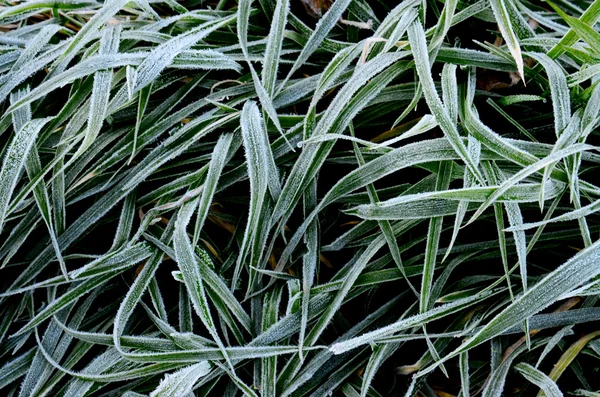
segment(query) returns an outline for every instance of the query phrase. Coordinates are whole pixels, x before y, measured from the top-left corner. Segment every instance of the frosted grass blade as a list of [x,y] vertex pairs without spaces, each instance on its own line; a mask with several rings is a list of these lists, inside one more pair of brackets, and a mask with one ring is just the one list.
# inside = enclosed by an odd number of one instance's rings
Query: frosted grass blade
[[28,42],[26,48],[21,53],[10,69],[10,74],[7,74],[7,79],[4,84],[0,84],[0,102],[3,102],[6,96],[26,78],[40,68],[44,66],[44,63],[51,61],[52,57],[58,57],[59,52],[50,51],[51,54],[56,53],[50,57],[45,54],[35,59],[35,57],[48,43],[56,33],[60,30],[60,26],[53,24],[48,26],[44,26],[37,35]]
[[223,134],[220,137],[213,151],[210,166],[202,190],[202,194],[198,206],[198,210],[192,243],[195,247],[200,237],[200,234],[209,211],[210,206],[213,200],[214,194],[224,167],[231,156],[230,152],[234,138],[234,134]]
[[[242,134],[250,182],[250,204],[248,218],[240,251],[236,264],[236,271],[232,283],[233,290],[237,289],[237,281],[243,266],[246,262],[248,255],[253,258],[261,254],[254,251],[254,243],[257,239],[262,223],[266,221],[260,218],[264,208],[268,188],[269,174],[269,168],[266,163],[271,156],[268,139],[263,127],[263,121],[257,106],[254,102],[247,102],[244,106],[241,117]],[[256,266],[252,259],[249,264]]]
[[463,397],[470,397],[470,391],[469,393],[470,387],[469,369],[468,356],[468,352],[465,352],[460,355],[459,366],[460,370],[461,386],[461,392]]
[[235,21],[236,15],[231,16],[207,22],[156,47],[141,63],[135,71],[133,82],[132,95],[148,85],[170,64],[171,64],[177,55],[204,38],[211,33]]
[[51,72],[51,76],[60,74],[65,70],[70,62],[77,54],[94,36],[97,31],[104,23],[125,6],[128,0],[111,0],[104,3],[100,11],[94,14],[94,15],[84,26],[70,42],[68,47],[65,49],[54,63]]
[[[94,80],[91,97],[90,108],[86,132],[78,150],[70,160],[72,162],[91,146],[96,139],[101,129],[106,117],[111,88],[113,77],[113,71],[109,69],[96,72],[94,75]],[[117,53],[120,39],[120,28],[112,28],[104,29],[100,43],[99,55],[111,55]]]
[[23,126],[15,135],[5,153],[0,172],[0,231],[2,231],[6,218],[9,214],[7,213],[9,202],[18,182],[19,176],[24,167],[30,152],[40,131],[52,118],[46,118],[42,119],[34,119]]
[[349,0],[339,0],[334,2],[327,12],[320,18],[314,30],[306,43],[303,47],[301,52],[296,59],[291,69],[286,77],[280,87],[283,87],[285,84],[298,69],[299,67],[303,65],[325,39],[331,30],[340,19],[343,13],[352,1]]
[[[434,217],[430,219],[427,235],[423,269],[423,274],[421,284],[419,306],[419,313],[425,313],[430,309],[433,303],[431,297],[431,291],[433,283],[433,278],[437,261],[437,256],[439,247],[440,237],[442,231],[443,217]],[[450,172],[448,172],[449,162],[439,162],[435,188],[437,190],[444,190],[448,189],[450,181]]]
[[203,376],[207,375],[210,371],[211,367],[209,363],[205,361],[200,362],[181,369],[171,374],[167,374],[156,389],[150,393],[149,397],[160,397],[183,396],[192,391],[192,389],[197,380]]
[[[600,273],[600,268],[597,264],[600,254],[600,242],[596,242],[592,245],[587,247],[562,265],[548,274],[542,279],[491,320],[480,330],[454,351],[442,358],[442,362],[454,357],[475,346],[481,344],[543,309],[556,301],[561,295],[594,278]],[[438,363],[421,371],[423,375],[433,370]]]
[[458,132],[447,111],[440,100],[436,91],[431,73],[424,31],[419,21],[415,21],[410,26],[408,30],[410,40],[415,61],[416,69],[423,87],[423,92],[429,107],[449,141],[458,154],[479,182],[483,183],[483,177],[472,159],[469,155],[468,151],[458,134]]
[[290,5],[288,0],[277,0],[275,8],[271,28],[268,38],[267,47],[265,51],[265,57],[263,63],[262,80],[262,84],[269,95],[273,97],[276,83],[281,51],[284,35],[284,30],[287,23],[287,17]]
[[494,370],[491,374],[485,388],[482,393],[482,397],[501,397],[504,391],[506,378],[513,362],[517,357],[524,352],[526,347],[525,345],[521,345],[520,347],[510,352],[509,356],[504,356],[502,361]]
[[515,62],[521,80],[525,81],[523,60],[519,42],[517,36],[514,31],[511,18],[505,0],[490,0],[490,4],[502,36],[504,39]]
[[[355,114],[370,102],[375,95],[397,75],[405,69],[401,62],[396,62],[405,54],[385,54],[380,57],[363,65],[360,71],[354,74],[351,80],[341,89],[316,126],[313,135],[320,135],[330,133],[339,133],[345,129]],[[316,144],[303,149],[283,188],[282,193],[273,212],[272,225],[280,220],[299,199],[299,195],[305,184],[312,178],[330,150],[333,144],[329,143],[324,145]],[[371,78],[374,79],[361,90],[362,86]],[[348,105],[355,94],[355,99]]]
[[261,82],[259,77],[252,64],[251,63],[248,48],[247,35],[248,37],[248,28],[250,13],[250,6],[253,0],[240,0],[238,8],[237,23],[237,27],[239,42],[245,58],[250,69],[256,93],[264,110],[274,124],[277,129],[287,142],[287,139],[284,134],[276,111],[273,105],[273,96],[269,94]]
[[181,271],[191,300],[196,313],[209,332],[213,339],[217,344],[228,364],[233,371],[233,365],[225,349],[225,347],[217,331],[208,303],[207,297],[202,278],[199,271],[199,267],[194,256],[192,247],[186,229],[191,217],[197,206],[199,199],[195,199],[184,204],[178,212],[173,239],[175,251],[175,258]]
[[[417,326],[422,325],[434,319],[442,318],[447,315],[454,313],[472,305],[490,296],[490,293],[483,294],[461,299],[438,307],[421,314],[419,314],[367,333],[351,339],[333,344],[329,349],[335,354],[340,354],[365,344],[375,342],[379,339],[385,338],[390,336],[397,332]],[[434,364],[437,365],[441,364],[441,362]],[[444,357],[443,361],[447,360]]]
[[[36,203],[48,230],[53,247],[58,260],[61,271],[65,279],[67,273],[66,266],[58,245],[57,238],[51,216],[51,206],[48,193],[44,183],[39,183],[34,189],[34,195]],[[37,148],[33,145],[25,163],[25,168],[30,179],[32,179],[41,172],[41,165]],[[12,113],[14,130],[19,131],[27,122],[31,121],[31,111],[30,107],[24,107]],[[11,95],[11,103],[15,102],[22,96],[28,92],[28,88],[18,91]]]
[[152,82],[149,85],[141,89],[139,93],[136,122],[134,132],[132,153],[128,163],[131,163],[136,153],[138,136],[141,123],[147,106],[150,95],[152,91]]
[[516,370],[528,380],[536,385],[542,389],[547,397],[562,397],[563,395],[556,383],[545,374],[539,370],[532,366],[526,363],[520,363],[515,366]]
[[570,94],[566,78],[564,73],[560,68],[558,64],[545,54],[537,53],[529,53],[529,55],[538,61],[546,70],[549,79],[555,122],[555,131],[556,137],[559,137],[567,126],[568,122],[571,117],[571,109]]
[[[600,156],[594,145],[600,121],[600,90],[596,44],[600,1],[557,3],[563,10],[504,0],[387,2],[302,0],[316,16],[289,0],[186,2],[184,8],[171,0],[149,1],[37,0],[6,5],[0,11],[0,98],[4,99],[0,126],[2,162],[11,153],[28,124],[54,116],[37,131],[16,170],[0,165],[4,180],[0,259],[5,285],[0,291],[0,359],[8,364],[2,390],[10,396],[149,395],[327,395],[368,396],[441,393],[499,395],[515,389],[538,392],[537,386],[514,370],[519,362],[544,364],[539,370],[552,369],[548,360],[565,352],[548,378],[562,386],[570,368],[584,390],[592,390],[591,369],[581,363],[600,354],[594,332],[579,341],[566,336],[580,333],[600,319],[597,242],[600,187],[594,182]],[[382,377],[396,365],[389,359],[410,350],[418,359],[397,369],[403,374],[418,374],[389,388]],[[496,44],[476,41],[477,50],[463,40],[498,30]],[[451,384],[426,375],[437,367],[451,375]],[[525,90],[516,80],[520,71],[531,79]],[[548,209],[540,215],[539,204],[549,200]]]

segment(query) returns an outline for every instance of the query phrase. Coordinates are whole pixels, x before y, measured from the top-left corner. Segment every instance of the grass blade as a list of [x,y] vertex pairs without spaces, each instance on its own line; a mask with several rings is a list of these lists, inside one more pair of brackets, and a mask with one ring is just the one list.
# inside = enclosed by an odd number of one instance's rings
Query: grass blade
[[548,376],[534,367],[526,363],[520,363],[515,366],[516,370],[528,380],[533,383],[537,386],[544,391],[545,395],[549,397],[559,397],[563,396],[562,392],[559,389],[555,382],[551,380]]
[[9,214],[7,213],[10,199],[17,185],[19,176],[24,167],[30,152],[40,131],[52,118],[45,118],[43,119],[34,119],[23,126],[15,135],[5,153],[0,172],[0,231],[2,231],[6,218]]
[[525,81],[523,60],[519,42],[516,33],[514,32],[510,14],[507,9],[507,5],[504,0],[490,0],[490,5],[501,33],[517,66],[517,70],[521,80]]

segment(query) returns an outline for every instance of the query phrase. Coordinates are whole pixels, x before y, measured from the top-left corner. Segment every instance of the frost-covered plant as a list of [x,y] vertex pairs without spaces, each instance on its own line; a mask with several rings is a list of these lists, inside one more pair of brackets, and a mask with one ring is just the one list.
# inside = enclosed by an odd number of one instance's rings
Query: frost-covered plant
[[0,6],[0,394],[8,396],[376,396],[563,395],[598,395],[600,284],[598,129],[600,118],[600,0],[537,2],[522,0],[334,0],[212,0],[1,1]]

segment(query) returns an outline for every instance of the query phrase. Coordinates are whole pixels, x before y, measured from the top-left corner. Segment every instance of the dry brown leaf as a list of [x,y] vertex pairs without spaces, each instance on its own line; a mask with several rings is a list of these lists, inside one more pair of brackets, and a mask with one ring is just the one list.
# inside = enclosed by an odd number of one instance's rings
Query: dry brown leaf
[[306,10],[308,14],[315,18],[322,17],[323,13],[327,11],[331,5],[332,1],[330,0],[300,0]]

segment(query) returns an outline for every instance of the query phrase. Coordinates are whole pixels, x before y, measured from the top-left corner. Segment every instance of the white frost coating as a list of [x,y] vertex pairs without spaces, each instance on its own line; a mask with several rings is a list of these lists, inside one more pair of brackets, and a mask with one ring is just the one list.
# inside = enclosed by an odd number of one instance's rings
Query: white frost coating
[[128,266],[133,266],[147,258],[151,255],[152,251],[147,243],[139,243],[131,246],[127,246],[121,250],[108,253],[70,273],[70,279],[88,277],[91,275],[96,275],[98,270],[107,271],[112,268],[123,265]]
[[[207,216],[220,178],[224,167],[228,159],[229,154],[233,139],[233,134],[229,134],[225,133],[220,136],[213,150],[208,171],[199,202],[197,211],[196,222],[192,241],[192,245],[195,246],[200,238],[200,233],[203,228],[204,223]],[[210,258],[208,258],[207,263],[210,263]]]
[[[13,123],[14,131],[20,131],[27,122],[31,121],[32,117],[31,109],[28,105],[16,111],[11,114]],[[24,96],[29,92],[29,86],[26,86],[26,88],[19,89],[14,91],[10,96],[10,104],[14,103]]]
[[[432,200],[465,201],[471,203],[480,203],[485,201],[488,197],[499,189],[501,185],[483,187],[479,186],[438,191],[432,191],[421,193],[409,194],[384,201],[376,205],[372,204],[366,204],[360,205],[347,211],[358,215],[369,218],[376,216],[381,217],[389,216],[392,219],[404,219],[401,217],[409,214],[402,213],[409,203],[418,203],[427,200]],[[499,196],[496,201],[500,202],[506,201],[513,202],[536,202],[538,197],[537,192],[542,184],[539,183],[530,183],[512,186],[505,191],[503,195]],[[545,185],[548,200],[552,199],[564,191],[564,183],[551,181]]]
[[482,393],[482,397],[501,397],[505,386],[506,381],[506,377],[510,369],[515,358],[525,350],[526,345],[522,345],[517,349],[515,350],[499,364],[491,374],[489,381],[486,386]]
[[[515,241],[515,246],[522,280],[523,290],[527,291],[527,268],[526,257],[527,253],[525,232],[521,230],[515,230],[513,233],[513,237]],[[523,218],[518,203],[512,202],[503,203],[511,226],[523,224]]]
[[425,34],[419,21],[415,21],[410,26],[408,30],[408,35],[415,61],[416,69],[420,81],[422,85],[424,95],[431,112],[437,119],[444,134],[452,145],[453,148],[465,163],[477,180],[483,184],[484,179],[473,160],[470,156],[466,147],[460,137],[456,126],[452,121],[446,109],[443,105],[437,93],[431,72],[431,68]]
[[351,79],[344,86],[335,97],[325,111],[318,124],[316,125],[314,135],[318,135],[331,132],[338,133],[344,130],[352,118],[343,123],[343,127],[337,128],[332,131],[334,124],[338,121],[339,117],[348,106],[348,103],[354,98],[357,91],[374,77],[406,55],[403,51],[402,53],[384,54],[378,57],[356,69]]
[[200,319],[209,332],[233,372],[233,365],[217,331],[215,325],[208,303],[203,281],[194,253],[191,243],[186,231],[187,226],[197,206],[199,199],[185,203],[178,212],[173,239],[176,261],[180,269],[194,309]]
[[395,143],[400,141],[426,132],[438,126],[438,123],[434,116],[427,114],[422,116],[417,123],[407,131],[403,133],[399,136],[395,138],[388,140],[374,146],[372,149],[389,146]]
[[44,49],[54,34],[61,30],[61,25],[52,24],[43,27],[37,35],[32,39],[28,41],[25,50],[21,54],[18,60],[13,65],[10,72],[16,71],[28,65],[33,59],[38,52]]
[[502,36],[506,42],[510,52],[514,59],[517,67],[519,76],[524,80],[524,66],[520,46],[511,24],[511,19],[504,0],[491,0],[490,3],[492,10]]
[[[240,0],[238,5],[237,22],[237,27],[239,43],[251,73],[256,93],[263,108],[266,113],[272,121],[279,132],[293,151],[293,147],[288,142],[279,121],[279,118],[273,104],[272,98],[262,84],[255,69],[250,61],[247,39],[250,11],[251,0]],[[280,86],[284,86],[283,82]]]
[[[574,86],[582,83],[595,76],[600,73],[600,64],[595,64],[593,65],[589,65],[585,68],[568,76],[568,80],[569,86]],[[588,103],[592,103],[591,101]]]
[[263,64],[262,83],[269,95],[273,96],[277,75],[285,26],[287,23],[287,17],[289,10],[289,0],[276,1],[277,2],[271,27],[268,38],[267,47],[265,53]]
[[520,363],[515,366],[515,369],[529,381],[541,388],[544,393],[547,397],[563,397],[563,394],[560,390],[557,385],[552,379],[542,372],[530,365],[526,363]]
[[250,202],[248,220],[244,234],[242,244],[236,265],[236,271],[233,278],[232,285],[235,287],[241,268],[250,250],[251,258],[256,254],[252,251],[254,239],[258,236],[261,225],[260,214],[261,214],[268,186],[269,174],[268,160],[270,156],[269,144],[263,126],[263,122],[258,107],[255,102],[249,101],[244,105],[241,116],[240,121],[242,129],[242,136],[250,183]]
[[28,155],[40,130],[52,118],[45,118],[43,119],[35,119],[26,124],[20,131],[16,133],[12,141],[5,154],[0,172],[0,233],[6,218],[9,202],[18,181],[19,176],[25,164]]
[[242,68],[240,64],[239,64],[230,57],[218,51],[204,49],[206,50],[191,50],[185,51],[175,57],[171,66],[172,68],[189,69],[212,70],[233,70],[240,72]]
[[182,396],[192,391],[193,386],[198,379],[208,374],[211,368],[210,364],[206,361],[202,361],[202,362],[183,368],[173,373],[166,375],[159,385],[150,395],[150,397],[165,397]]
[[0,102],[2,102],[9,93],[27,78],[42,68],[47,64],[59,56],[63,43],[58,44],[53,48],[37,58],[34,57],[41,49],[48,45],[48,42],[51,38],[61,27],[58,25],[49,25],[44,28],[38,36],[28,42],[25,49],[20,55],[11,68],[10,72],[3,76],[6,78],[0,86]]
[[304,137],[306,138],[311,135],[316,118],[316,106],[318,102],[323,96],[334,84],[345,71],[353,60],[360,52],[360,45],[356,45],[347,47],[337,53],[327,66],[321,75],[318,84],[314,90],[304,123]]
[[[345,129],[356,114],[369,103],[388,82],[388,76],[381,82],[381,86],[374,92],[360,98],[361,100],[349,106],[350,101],[354,98],[357,91],[372,78],[386,69],[403,57],[407,53],[396,53],[394,54],[384,54],[365,64],[351,78],[335,97],[315,127],[313,136],[329,133],[340,133]],[[280,197],[273,212],[272,223],[273,225],[292,208],[299,192],[312,177],[310,170],[318,169],[319,165],[323,163],[331,148],[319,154],[320,145],[311,145],[302,151],[292,170]]]
[[69,46],[61,55],[57,60],[50,75],[59,74],[65,70],[69,63],[75,56],[94,36],[102,25],[122,8],[130,0],[109,0],[104,3],[102,8],[99,12],[95,13],[91,19],[84,25],[71,42]]
[[30,93],[6,111],[9,112],[13,111],[19,107],[43,97],[55,90],[71,83],[76,80],[87,76],[95,72],[100,70],[132,65],[138,65],[144,59],[144,54],[125,54],[124,53],[109,55],[100,55],[92,57],[78,64],[58,75],[49,79],[35,88]]
[[[383,52],[387,52],[394,47],[397,43],[404,35],[410,24],[417,18],[418,14],[417,9],[413,6],[417,3],[414,1],[403,1],[401,4],[403,12],[400,14],[402,15],[399,19],[394,29],[387,40],[382,51]],[[377,33],[373,36],[377,38]],[[392,15],[391,12],[388,17]]]
[[[90,364],[85,367],[85,372],[96,374],[100,374],[111,368],[122,359],[117,350],[110,348],[101,355],[95,358]],[[76,379],[70,382],[69,387],[63,397],[78,397],[87,394],[94,384],[94,382]]]
[[544,348],[537,361],[535,367],[538,367],[543,360],[552,350],[563,338],[564,336],[571,335],[575,332],[572,331],[572,326],[568,326],[563,328],[554,335],[548,342]]
[[[118,252],[113,256],[112,252],[95,260],[81,268],[69,273],[67,278],[72,279],[78,278],[80,280],[96,277],[109,272],[113,273],[131,267],[136,264],[147,258],[150,252],[148,246],[142,248],[138,243],[134,247],[123,252]],[[64,277],[60,276],[56,276],[49,279],[20,288],[7,291],[0,294],[0,298],[6,297],[41,288],[57,285],[61,285],[67,283]]]
[[96,139],[101,129],[104,122],[110,94],[110,88],[112,83],[113,71],[100,71],[95,73],[91,101],[87,128],[84,139],[77,152],[70,161],[76,158],[89,148]]
[[226,25],[234,20],[235,16],[205,23],[187,33],[178,36],[160,45],[152,51],[140,65],[135,74],[133,93],[137,92],[152,82],[162,71],[166,67],[172,63],[176,56],[189,47],[201,40],[212,32]]
[[[456,74],[457,66],[452,64],[446,64],[443,66],[442,77],[442,93],[443,103],[447,110],[452,120],[455,124],[458,122],[459,104],[458,86]],[[470,156],[471,152],[467,146],[467,148]],[[473,160],[476,164],[477,161]]]
[[462,353],[496,336],[556,302],[562,295],[587,282],[600,274],[600,240],[586,248],[549,274],[517,299],[494,318],[471,338],[445,357],[439,362],[423,370],[421,374],[429,373],[441,363]]
[[510,188],[530,176],[543,169],[549,165],[564,158],[577,153],[588,151],[597,149],[593,146],[584,144],[576,144],[553,153],[534,163],[523,168],[505,181],[502,184],[477,210],[470,219],[468,223],[472,222],[488,207]]
[[[307,61],[310,56],[319,46],[339,20],[344,12],[351,2],[351,0],[340,0],[333,3],[329,10],[319,20],[311,36],[303,47],[301,52],[295,62],[284,81],[285,83],[292,76],[295,71]],[[280,86],[283,87],[284,83]]]
[[[94,78],[87,129],[83,141],[75,155],[68,162],[72,162],[91,146],[96,139],[102,127],[107,114],[108,105],[113,76],[113,70],[101,70],[95,73]],[[104,30],[101,38],[99,51],[100,55],[112,55],[118,52],[118,47],[121,29],[120,27],[111,27]]]
[[[581,124],[581,110],[579,110],[571,117],[567,127],[563,130],[561,135],[557,139],[553,148],[552,153],[572,145],[576,143],[583,131]],[[554,169],[556,163],[553,163],[545,168],[542,181],[544,184],[549,178],[551,173]],[[578,179],[577,175],[572,175],[569,177],[570,183],[571,196],[576,189],[575,189],[574,185]],[[543,209],[543,200],[544,202],[543,189],[540,192],[540,209]],[[573,160],[573,157],[565,159],[569,162]],[[573,195],[570,200],[573,201]]]
[[390,336],[397,332],[413,327],[422,325],[468,307],[473,304],[480,301],[491,294],[488,293],[484,294],[479,294],[469,297],[457,300],[453,302],[437,307],[428,311],[405,319],[354,338],[331,345],[330,350],[335,354],[340,354],[358,347],[375,341],[382,338]]
[[[452,236],[445,255],[442,260],[443,263],[451,252],[455,242],[462,223],[468,209],[469,200],[461,200],[457,208],[453,230]],[[479,165],[481,154],[481,143],[470,134],[468,137],[467,149],[470,156],[472,157],[475,164]],[[465,168],[463,180],[464,179],[463,187],[468,188],[475,185],[475,181],[473,175]]]
[[566,77],[556,62],[545,54],[541,53],[529,53],[529,55],[541,64],[546,70],[550,86],[554,117],[555,117],[555,133],[558,138],[567,125],[571,116],[570,97],[570,92],[568,88]]
[[[392,151],[354,170],[338,181],[326,194],[313,212],[308,216],[292,237],[281,256],[280,263],[285,262],[299,242],[301,237],[312,220],[324,207],[351,192],[399,169],[426,161],[424,157],[435,159],[435,161],[456,159],[457,155],[451,148],[446,139],[439,139],[429,141],[410,144]],[[316,161],[314,154],[308,153],[311,162],[300,161],[307,151],[303,151],[300,158],[297,162],[297,167],[307,167]],[[294,171],[292,171],[285,188],[290,187]],[[287,195],[283,193],[278,206]],[[296,184],[301,184],[299,180]],[[318,161],[322,160],[321,156]]]

